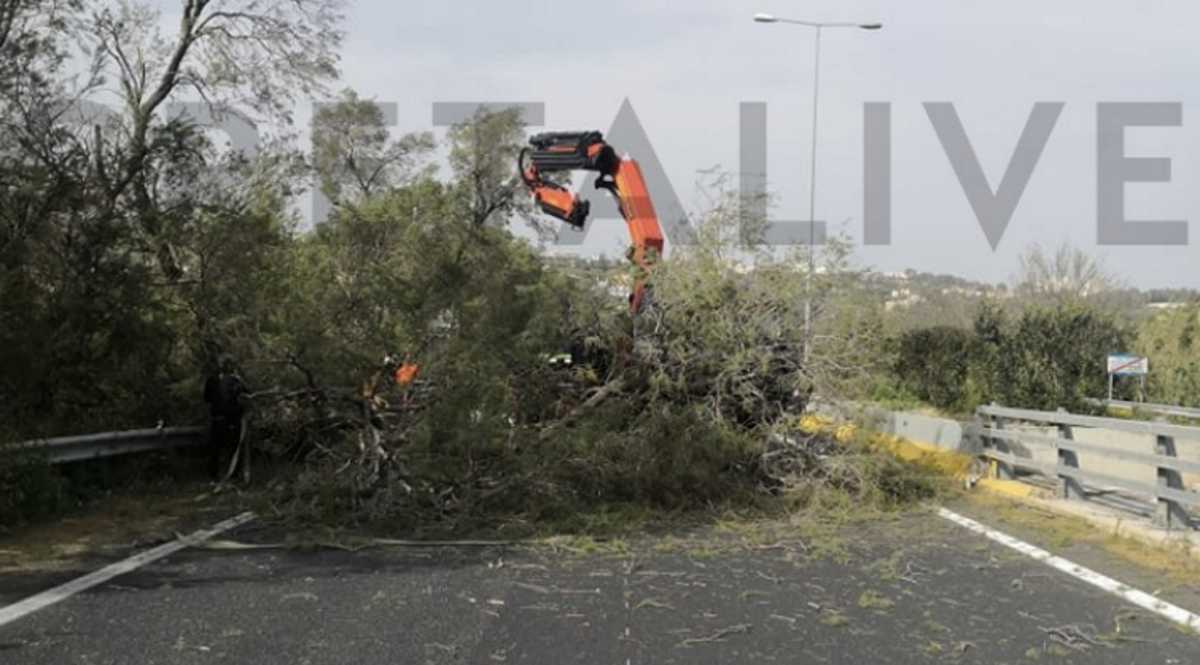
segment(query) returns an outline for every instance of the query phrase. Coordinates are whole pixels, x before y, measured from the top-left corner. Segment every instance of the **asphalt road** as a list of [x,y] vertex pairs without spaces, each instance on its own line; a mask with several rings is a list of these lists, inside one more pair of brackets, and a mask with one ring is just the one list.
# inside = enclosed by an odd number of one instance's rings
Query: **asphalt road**
[[[812,549],[830,540],[778,540],[712,531],[692,535],[687,542],[646,537],[619,554],[588,554],[543,548],[457,548],[305,552],[278,550],[231,552],[192,550],[175,555],[0,628],[0,664],[278,663],[282,664],[517,663],[657,664],[750,663],[989,663],[1187,664],[1200,662],[1200,639],[1069,577],[926,513],[860,527],[845,535],[840,555],[816,554]],[[77,572],[0,577],[0,600],[3,604],[95,567],[93,562]]]

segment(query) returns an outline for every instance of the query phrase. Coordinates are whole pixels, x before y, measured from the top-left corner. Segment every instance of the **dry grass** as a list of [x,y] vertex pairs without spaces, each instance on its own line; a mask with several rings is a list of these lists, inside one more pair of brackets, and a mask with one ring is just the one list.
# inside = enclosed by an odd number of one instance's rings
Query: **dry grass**
[[873,590],[868,589],[862,592],[858,599],[857,603],[860,608],[866,609],[887,610],[894,606],[894,601]]

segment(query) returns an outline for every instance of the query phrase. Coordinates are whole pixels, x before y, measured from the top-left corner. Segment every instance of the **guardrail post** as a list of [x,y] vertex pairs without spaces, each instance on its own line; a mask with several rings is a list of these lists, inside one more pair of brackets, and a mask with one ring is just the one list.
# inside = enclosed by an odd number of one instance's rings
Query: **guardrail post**
[[[993,460],[993,474],[995,478],[1005,480],[1012,480],[1015,476],[1012,467],[1006,462],[998,460]],[[1012,455],[1012,448],[1005,439],[988,437],[989,445],[1000,452]],[[1003,419],[989,414],[990,428],[997,430],[1004,430],[1004,425]],[[998,406],[993,401],[992,406]]]
[[[1077,478],[1058,473],[1058,498],[1084,500],[1086,496]],[[1056,446],[1057,452],[1057,466],[1079,470],[1078,453],[1073,449]],[[1057,424],[1059,438],[1068,441],[1074,441],[1072,426],[1064,424]],[[1066,412],[1060,408],[1059,412]]]
[[[1157,498],[1157,507],[1154,518],[1155,526],[1168,529],[1177,528],[1187,528],[1191,525],[1188,514],[1182,505],[1170,499],[1164,497],[1160,494]],[[1157,487],[1183,491],[1183,484],[1180,472],[1176,469],[1164,468],[1160,466],[1157,470]],[[1159,434],[1156,438],[1156,454],[1165,457],[1177,457],[1175,442],[1173,437]]]

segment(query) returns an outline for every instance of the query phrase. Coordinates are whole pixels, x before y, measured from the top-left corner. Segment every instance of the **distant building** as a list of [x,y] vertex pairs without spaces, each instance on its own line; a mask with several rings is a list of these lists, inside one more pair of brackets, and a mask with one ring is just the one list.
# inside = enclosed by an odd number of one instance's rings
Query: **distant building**
[[926,300],[920,295],[907,288],[893,289],[890,294],[890,298],[884,303],[885,311],[892,311],[896,309],[904,309],[909,308]]
[[1172,310],[1187,307],[1190,303],[1180,302],[1153,302],[1147,304],[1147,308],[1158,310]]

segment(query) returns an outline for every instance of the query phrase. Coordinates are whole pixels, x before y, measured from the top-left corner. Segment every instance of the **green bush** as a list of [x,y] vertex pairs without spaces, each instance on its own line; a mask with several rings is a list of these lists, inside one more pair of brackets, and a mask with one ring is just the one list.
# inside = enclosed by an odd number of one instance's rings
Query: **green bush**
[[1150,359],[1151,371],[1147,378],[1147,401],[1193,407],[1200,406],[1200,304],[1161,313],[1145,321],[1139,328],[1134,347],[1137,353]]
[[1092,408],[1086,398],[1101,398],[1107,393],[1106,358],[1108,354],[1128,348],[1128,335],[1111,317],[1082,305],[1065,305],[1054,308],[1037,308],[1026,310],[1003,335],[997,353],[987,355],[988,362],[993,363],[988,372],[993,382],[988,391],[992,399],[1008,406],[1052,410],[1059,408],[1086,412]]
[[865,395],[866,400],[881,407],[894,410],[906,410],[919,408],[928,404],[917,395],[899,378],[899,374],[893,372],[894,367],[885,372],[876,374],[867,389]]
[[1103,397],[1107,391],[1105,367],[1107,354],[1128,349],[1129,334],[1113,317],[1094,307],[1073,303],[1025,308],[1012,320],[991,303],[981,305],[972,331],[941,327],[920,329],[906,333],[897,342],[897,359],[892,370],[899,385],[928,403],[945,409],[967,412],[982,403],[993,402],[1012,407],[1048,410],[1060,408],[1085,412],[1093,408],[1086,399]]
[[0,451],[0,487],[4,488],[0,495],[0,526],[11,526],[42,517],[58,514],[69,506],[70,500],[67,481],[51,466],[34,456],[13,454]]
[[940,326],[906,332],[899,339],[894,371],[903,386],[918,398],[942,409],[955,410],[964,406],[969,366],[975,338],[970,332],[959,328]]

